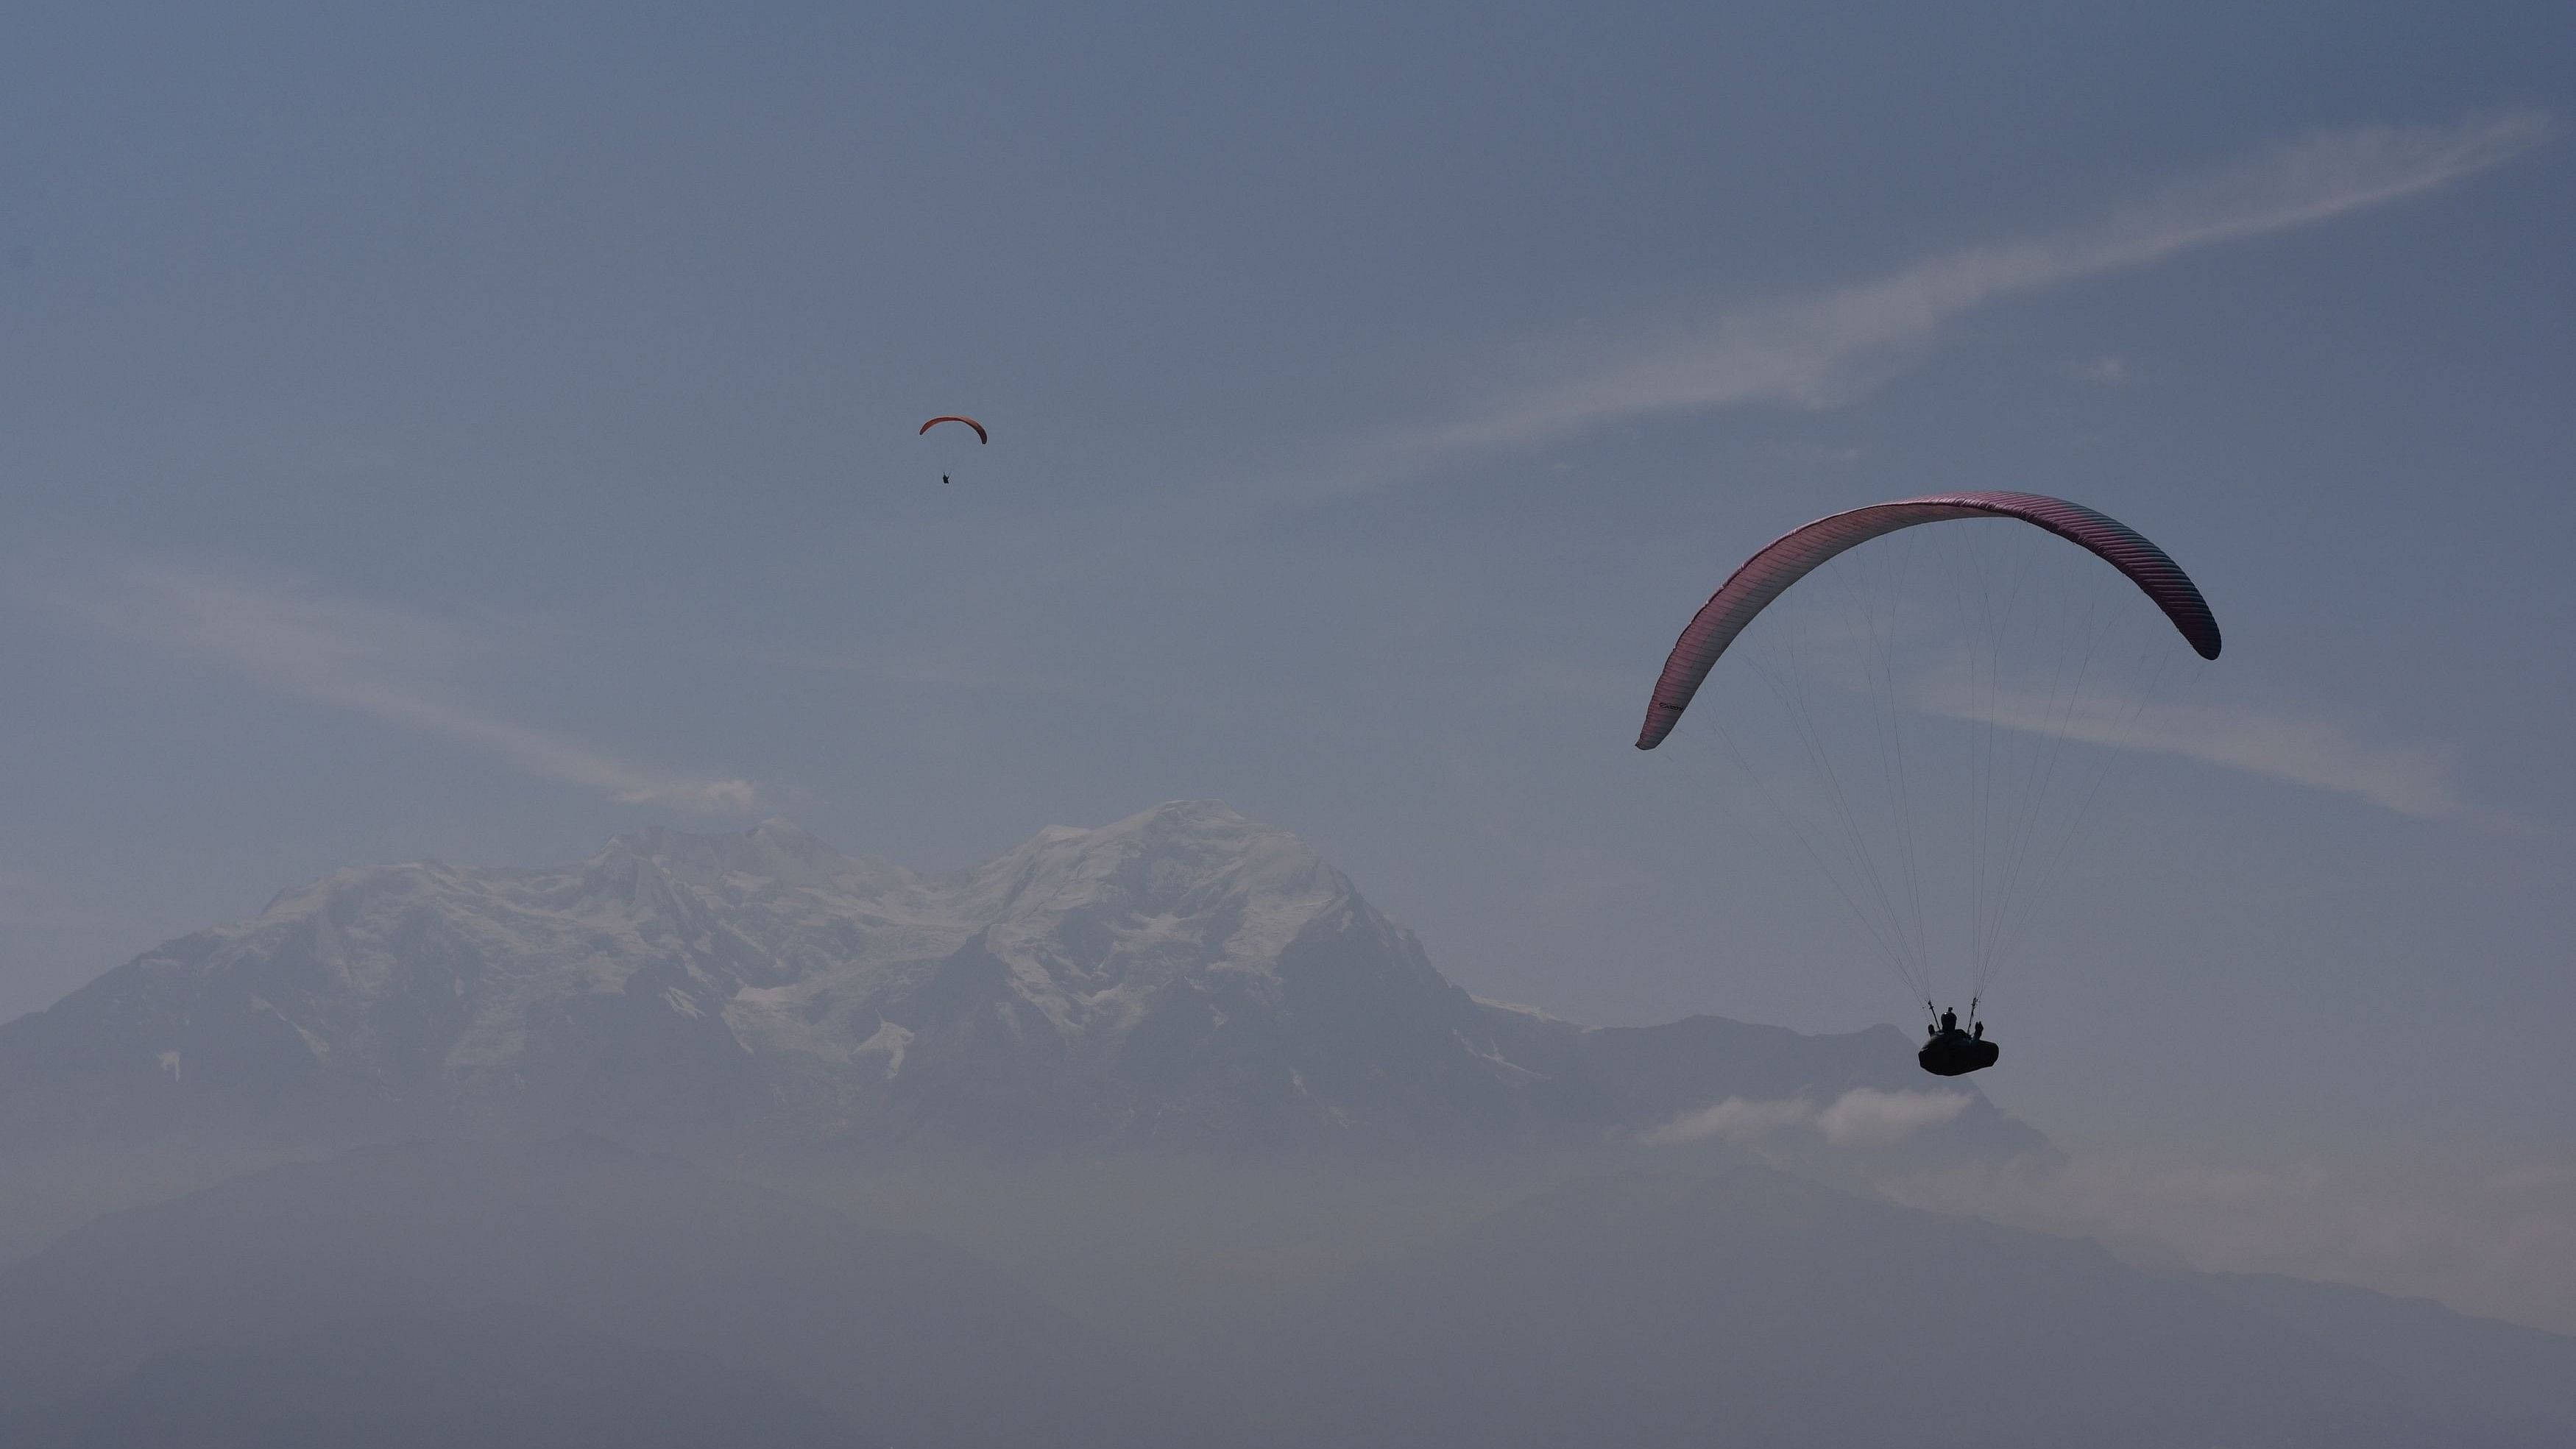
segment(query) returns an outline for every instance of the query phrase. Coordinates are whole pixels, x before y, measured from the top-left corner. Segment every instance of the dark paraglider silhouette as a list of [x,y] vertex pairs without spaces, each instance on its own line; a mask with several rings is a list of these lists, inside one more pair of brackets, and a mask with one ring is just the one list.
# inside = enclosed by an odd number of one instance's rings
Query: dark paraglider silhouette
[[1953,1028],[1936,1031],[1918,1053],[1918,1063],[1927,1072],[1944,1077],[1965,1075],[1993,1065],[1999,1058],[1999,1046],[1983,1039],[1981,1023],[1975,1035]]
[[[1942,1076],[1965,1075],[1992,1065],[1999,1057],[1999,1048],[1984,1039],[1982,1020],[1972,1021],[1972,1030],[1963,1031],[1958,1026],[1958,1017],[1954,1009],[1944,1009],[1937,1021],[1927,1028],[1928,1041],[1918,1052],[1918,1062],[1926,1072]],[[1976,1015],[1973,1002],[1971,1016]]]
[[[962,415],[941,415],[925,421],[917,431],[917,436],[926,435],[933,427],[943,423],[960,423],[973,430],[979,440],[979,445],[989,444],[989,434],[983,425],[974,418]],[[942,478],[943,486],[949,485],[952,479],[944,472]]]
[[[1984,519],[2022,522],[2081,548],[2110,565],[2154,605],[2197,656],[2214,661],[2221,653],[2221,634],[2213,613],[2193,580],[2154,543],[2108,515],[2063,499],[2020,492],[1975,491],[1935,494],[1863,507],[1817,520],[1787,533],[1751,556],[1698,611],[1674,644],[1655,686],[1635,747],[1653,751],[1670,735],[1720,659],[1767,607],[1835,557],[1890,534],[1935,522]],[[1929,1025],[1917,1058],[1925,1071],[1944,1076],[1964,1075],[1995,1064],[2000,1048],[1986,1039],[1972,999],[1969,1030],[1961,1030],[1955,1009],[1941,1011]],[[1918,941],[1909,954],[1901,941],[1894,947],[1881,946],[1930,1014],[1920,973],[1928,954]],[[1889,768],[1902,792],[1903,739],[1890,724]],[[1992,965],[1999,931],[1981,938],[1974,949],[1979,974]],[[1869,843],[1856,841],[1852,852],[1875,883]],[[1807,749],[1822,753],[1812,726],[1801,715]],[[1842,788],[1832,769],[1819,766],[1837,802]],[[1912,849],[1909,823],[1898,856]],[[1893,687],[1893,673],[1882,660],[1879,668]],[[1783,692],[1779,681],[1765,673],[1775,693]],[[1985,712],[1992,731],[1992,703]]]

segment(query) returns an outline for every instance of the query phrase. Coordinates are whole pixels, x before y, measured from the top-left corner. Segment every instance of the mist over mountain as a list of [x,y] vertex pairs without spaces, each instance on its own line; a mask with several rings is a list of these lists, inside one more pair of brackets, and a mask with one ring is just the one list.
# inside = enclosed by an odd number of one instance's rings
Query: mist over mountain
[[[1905,1209],[1748,1163],[1704,1172],[1623,1173],[1562,1183],[1391,1262],[1239,1322],[1239,1337],[1212,1344],[1188,1377],[1218,1402],[1258,1400],[1266,1413],[1241,1444],[1701,1445],[1705,1443],[2162,1446],[2175,1444],[2540,1446],[2576,1432],[2576,1340],[2488,1324],[2512,1351],[2479,1355],[2483,1376],[2460,1378],[2462,1336],[2411,1324],[2401,1333],[2324,1331],[2290,1305],[2253,1305],[2237,1285],[2129,1268],[2098,1247]],[[2391,1354],[2439,1365],[2434,1372],[2392,1371]],[[1295,1393],[1300,1384],[1334,1384],[1332,1394]]]
[[874,1445],[804,1397],[769,1377],[678,1354],[644,1349],[522,1304],[495,1304],[453,1312],[385,1312],[254,1344],[202,1344],[165,1351],[114,1383],[38,1408],[0,1412],[0,1432],[15,1449],[111,1449],[125,1445],[185,1443],[199,1449],[414,1449],[470,1444],[482,1449],[547,1449],[578,1442],[615,1443],[633,1449],[682,1449],[718,1443],[756,1444],[766,1449],[874,1449]]
[[411,1144],[364,1149],[315,1163],[276,1167],[163,1203],[108,1215],[0,1273],[0,1406],[30,1410],[81,1393],[115,1403],[119,1385],[169,1351],[203,1345],[243,1351],[389,1313],[434,1318],[500,1304],[522,1305],[653,1352],[765,1373],[891,1442],[1121,1443],[1166,1434],[1158,1409],[1121,1390],[1118,1359],[1082,1321],[1034,1297],[961,1250],[921,1234],[871,1228],[822,1207],[583,1135],[537,1144]]
[[1821,1037],[1705,1016],[1648,1028],[1594,1029],[1469,996],[1304,843],[1210,802],[1177,802],[1095,829],[1052,828],[984,866],[939,877],[842,855],[780,821],[730,835],[641,830],[559,869],[370,866],[283,893],[255,918],[177,939],[0,1032],[0,1433],[11,1443],[478,1444],[567,1442],[1121,1446],[1848,1444],[2542,1446],[2576,1435],[2576,1341],[2345,1288],[2140,1268],[2094,1245],[1896,1205],[1876,1185],[1928,1163],[2008,1163],[2053,1149],[1963,1083],[1928,1088],[1892,1028]]
[[[784,821],[722,836],[653,828],[618,837],[586,862],[538,871],[417,864],[348,869],[281,895],[255,918],[173,940],[0,1033],[0,1082],[13,1128],[40,1135],[68,1124],[132,1129],[247,1118],[382,1134],[387,1129],[710,1131],[867,1149],[945,1145],[1040,1153],[1127,1147],[1230,1151],[1643,1131],[1731,1096],[1833,1099],[1853,1089],[1917,1090],[1909,1044],[1889,1029],[1820,1038],[1706,1017],[1647,1029],[1593,1029],[1474,999],[1439,974],[1417,941],[1297,838],[1211,802],[1174,802],[1098,829],[1053,828],[979,868],[940,878],[842,855]],[[1965,1108],[1927,1131],[1950,1149],[2004,1156],[2045,1146],[1970,1090]]]
[[[253,1443],[293,1442],[317,1423],[382,1427],[384,1443],[459,1444],[552,1421],[583,1443],[659,1404],[682,1424],[726,1408],[797,1443],[863,1435],[905,1445],[1704,1444],[2153,1445],[2215,1443],[2539,1449],[2576,1431],[2576,1340],[2466,1321],[2363,1293],[2322,1305],[2294,1287],[2135,1269],[2094,1246],[1901,1207],[1728,1156],[1481,1185],[1488,1202],[1453,1175],[1324,1164],[1260,1183],[1313,1247],[1368,1236],[1355,1205],[1451,1217],[1379,1241],[1344,1268],[1282,1279],[1255,1258],[1213,1262],[1183,1246],[1212,1200],[1118,1165],[1092,1164],[1087,1201],[1044,1166],[1003,1175],[1071,1242],[1108,1242],[1128,1219],[1176,1245],[1058,1303],[1024,1291],[969,1251],[663,1157],[579,1135],[548,1143],[384,1146],[260,1172],[170,1202],[109,1215],[0,1274],[0,1426],[36,1425],[55,1443],[103,1443],[185,1408]],[[1251,1290],[1180,1313],[1139,1305],[1127,1280],[1156,1274],[1235,1275]]]

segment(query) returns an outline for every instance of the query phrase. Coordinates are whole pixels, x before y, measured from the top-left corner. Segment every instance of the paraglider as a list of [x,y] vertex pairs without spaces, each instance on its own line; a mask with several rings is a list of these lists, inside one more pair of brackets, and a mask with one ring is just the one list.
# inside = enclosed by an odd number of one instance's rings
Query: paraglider
[[[1960,591],[1969,626],[1940,653],[1923,597],[1864,598],[1844,565],[1842,594],[1826,593],[1821,628],[1777,627],[1750,666],[1782,708],[1780,739],[1813,770],[1818,801],[1802,815],[1773,801],[1878,951],[1928,1011],[1935,962],[1954,953],[1935,945],[1944,909],[1964,927],[1968,976],[1979,991],[2019,925],[2015,902],[2062,856],[2095,791],[2083,791],[2066,811],[2063,835],[2046,809],[2051,791],[2067,789],[2057,762],[2066,738],[2116,739],[2097,697],[2086,714],[2085,685],[2096,683],[2099,609],[2053,608],[2022,593],[2027,567],[1999,577],[1936,566],[1914,575],[1913,551],[1899,549],[1908,586],[1946,585]],[[1670,736],[1722,657],[1775,601],[1846,550],[1919,525],[1974,518],[2023,522],[2094,554],[2144,594],[2200,659],[2217,659],[2222,639],[2213,613],[2193,581],[2156,545],[2111,517],[2066,500],[2024,492],[1942,493],[1858,508],[1808,523],[1755,552],[1708,600],[1678,637],[1656,682],[1635,747],[1651,752]],[[1972,1001],[1969,1029],[1947,1010],[1929,1028],[1917,1062],[1935,1076],[1964,1076],[1999,1060]],[[2005,689],[2001,637],[2052,625],[2082,631],[2057,652],[2039,651],[2029,699]],[[1936,779],[1922,779],[1925,723],[1906,724],[1908,715],[1963,724],[1960,766]],[[1926,799],[1961,785],[1969,797],[1949,849],[1926,848]],[[2016,775],[2002,766],[1999,737],[2033,738],[2032,763]],[[1821,667],[1815,654],[1838,643],[1867,652],[1841,672]],[[1852,720],[1849,739],[1830,737],[1839,714]],[[1953,867],[1958,885],[1946,895],[1937,873]],[[1877,811],[1856,792],[1884,788]],[[1713,727],[1743,756],[1722,719]]]
[[[942,423],[959,423],[971,428],[979,439],[979,445],[989,444],[989,434],[982,424],[972,417],[961,415],[941,415],[925,421],[918,430],[917,436],[925,435],[935,426]],[[943,487],[952,482],[948,474],[943,473],[942,478]]]
[[989,444],[989,434],[983,425],[973,418],[962,415],[940,415],[923,422],[916,435],[926,435],[931,428],[942,423],[961,423],[973,430],[978,437],[980,443]]
[[1655,688],[1637,748],[1650,751],[1668,735],[1718,659],[1755,616],[1800,579],[1847,549],[1898,530],[1938,521],[1983,517],[2013,518],[2032,524],[2095,553],[2136,584],[2165,614],[2203,660],[2218,658],[2222,642],[2215,619],[2193,582],[2155,544],[2107,516],[2075,503],[2042,495],[2008,492],[1972,492],[1934,495],[1870,506],[1830,516],[1786,534],[1748,559],[1697,614],[1675,644]]
[[1947,1077],[1965,1075],[1992,1065],[1999,1059],[1999,1046],[1984,1039],[1982,1021],[1973,1022],[1973,1032],[1959,1031],[1955,1011],[1944,1010],[1938,1024],[1927,1029],[1928,1041],[1918,1052],[1918,1062],[1927,1073]]

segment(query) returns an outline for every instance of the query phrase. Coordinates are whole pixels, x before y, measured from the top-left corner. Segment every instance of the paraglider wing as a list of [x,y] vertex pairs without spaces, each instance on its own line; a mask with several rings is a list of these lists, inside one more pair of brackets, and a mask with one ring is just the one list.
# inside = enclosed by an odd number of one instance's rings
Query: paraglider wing
[[2222,641],[2213,614],[2191,579],[2152,542],[2115,520],[2081,505],[2044,495],[2010,492],[1939,494],[1870,506],[1827,517],[1794,530],[1753,555],[1706,603],[1677,640],[1657,683],[1636,748],[1651,751],[1668,735],[1720,656],[1765,607],[1807,574],[1848,549],[1891,532],[1925,523],[1983,517],[2012,518],[2027,522],[2089,550],[2125,575],[2158,606],[2202,659],[2217,659]]
[[926,433],[935,425],[950,422],[961,423],[972,429],[977,435],[981,443],[989,443],[989,436],[984,426],[973,418],[961,415],[943,415],[930,419],[921,425],[917,435]]

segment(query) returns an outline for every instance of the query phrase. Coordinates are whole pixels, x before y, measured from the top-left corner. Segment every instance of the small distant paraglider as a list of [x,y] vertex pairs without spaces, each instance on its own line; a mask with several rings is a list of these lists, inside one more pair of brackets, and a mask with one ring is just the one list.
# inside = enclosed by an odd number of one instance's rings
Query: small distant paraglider
[[[972,429],[979,439],[979,445],[989,444],[989,435],[985,427],[974,418],[962,415],[940,415],[923,422],[916,435],[926,435],[933,427],[943,423],[960,423]],[[950,483],[950,476],[943,472],[942,478],[943,486]]]
[[925,434],[933,427],[942,423],[962,423],[974,431],[982,443],[989,443],[989,434],[983,425],[975,419],[962,415],[942,415],[931,418],[921,425],[918,434]]

